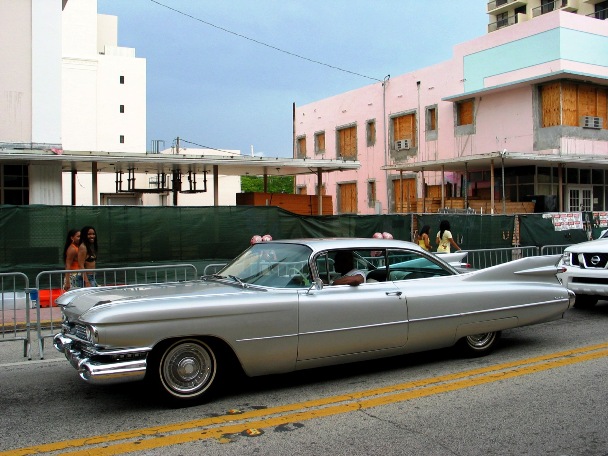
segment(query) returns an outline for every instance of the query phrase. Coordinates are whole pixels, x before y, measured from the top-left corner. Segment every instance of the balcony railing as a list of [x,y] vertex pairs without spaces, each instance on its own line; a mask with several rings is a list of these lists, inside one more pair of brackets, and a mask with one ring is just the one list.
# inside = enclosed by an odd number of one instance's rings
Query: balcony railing
[[501,19],[493,23],[488,24],[488,32],[492,32],[497,30],[501,28],[507,27],[515,24],[518,22],[517,17],[517,15],[512,15],[505,18]]
[[600,10],[586,16],[602,20],[606,20],[608,17],[608,8],[602,10]]
[[517,7],[528,4],[527,0],[492,0],[487,3],[487,12],[490,13],[495,14]]
[[578,9],[576,4],[576,0],[556,0],[548,3],[535,8],[532,10],[533,18],[556,10],[576,11]]

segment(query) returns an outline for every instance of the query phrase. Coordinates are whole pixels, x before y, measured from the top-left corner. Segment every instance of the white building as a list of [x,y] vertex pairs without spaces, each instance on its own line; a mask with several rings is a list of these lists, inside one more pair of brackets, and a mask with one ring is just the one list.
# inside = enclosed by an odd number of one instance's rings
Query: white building
[[[135,49],[117,47],[117,17],[97,14],[97,0],[69,0],[60,1],[38,0],[3,0],[0,4],[0,40],[5,43],[0,50],[0,60],[6,63],[0,70],[0,114],[3,120],[0,124],[0,144],[19,150],[52,150],[59,154],[63,151],[146,152],[146,60],[135,56]],[[1,183],[1,203],[18,204],[70,204],[70,173],[62,180],[60,164],[41,161],[20,164],[2,164],[2,176],[10,176]],[[105,178],[99,184],[99,192],[105,191]],[[16,188],[6,187],[12,181],[20,183]],[[84,190],[77,195],[91,194]]]

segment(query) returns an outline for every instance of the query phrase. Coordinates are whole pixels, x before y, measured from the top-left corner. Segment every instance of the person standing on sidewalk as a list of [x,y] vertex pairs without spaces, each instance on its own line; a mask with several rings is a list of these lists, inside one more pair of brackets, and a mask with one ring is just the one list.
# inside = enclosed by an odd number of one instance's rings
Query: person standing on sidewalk
[[[86,226],[81,229],[81,239],[78,254],[78,261],[79,269],[95,269],[96,265],[98,248],[96,232],[95,228],[91,226]],[[94,273],[82,273],[81,282],[83,287],[96,287],[97,285]]]
[[[65,245],[64,244],[63,258],[66,270],[75,270],[79,269],[78,256],[80,240],[80,230],[74,229],[70,229],[67,234]],[[67,291],[71,288],[77,287],[78,273],[66,273],[64,283],[63,290]]]

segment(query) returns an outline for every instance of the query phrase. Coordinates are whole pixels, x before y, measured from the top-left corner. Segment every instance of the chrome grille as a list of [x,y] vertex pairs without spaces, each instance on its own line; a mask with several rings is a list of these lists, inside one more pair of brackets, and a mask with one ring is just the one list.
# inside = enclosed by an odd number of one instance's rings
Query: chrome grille
[[576,258],[579,265],[584,268],[590,268],[605,269],[608,262],[608,254],[604,253],[581,253],[583,254],[573,255],[573,259]]

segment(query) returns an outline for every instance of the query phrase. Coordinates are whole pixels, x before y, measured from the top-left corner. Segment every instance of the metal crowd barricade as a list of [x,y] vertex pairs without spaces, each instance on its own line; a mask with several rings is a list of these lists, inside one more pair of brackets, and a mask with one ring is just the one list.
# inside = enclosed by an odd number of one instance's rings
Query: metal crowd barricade
[[64,270],[44,271],[38,274],[36,278],[37,301],[36,306],[36,328],[41,359],[44,359],[44,339],[53,337],[61,328],[61,311],[54,306],[54,300],[63,293],[63,286],[67,274],[80,274],[84,273],[93,274],[99,287],[130,285],[140,285],[156,283],[169,283],[197,279],[198,275],[196,267],[191,264],[178,264],[176,265],[166,265],[135,267],[88,269],[82,270]]
[[203,273],[204,276],[208,275],[212,275],[218,272],[228,264],[228,262],[224,263],[212,263],[205,266]]
[[465,261],[475,269],[481,269],[526,257],[534,256],[538,256],[539,252],[539,248],[535,246],[519,246],[521,247],[488,249],[480,249],[466,250],[468,254]]
[[23,356],[31,359],[31,324],[30,317],[30,290],[28,277],[22,273],[0,273],[0,342],[17,341],[23,341]]
[[550,245],[542,246],[540,252],[541,255],[548,255],[563,254],[564,250],[572,244],[562,244],[560,245]]

